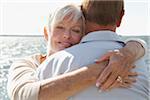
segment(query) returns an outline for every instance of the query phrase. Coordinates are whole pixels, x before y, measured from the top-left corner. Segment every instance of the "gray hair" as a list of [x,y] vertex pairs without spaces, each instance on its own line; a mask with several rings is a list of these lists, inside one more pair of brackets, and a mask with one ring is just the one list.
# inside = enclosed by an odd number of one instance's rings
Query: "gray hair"
[[50,28],[54,25],[55,25],[60,22],[64,20],[65,18],[65,17],[69,16],[70,17],[66,20],[71,21],[77,22],[80,18],[82,20],[82,24],[83,34],[85,33],[85,19],[81,10],[80,7],[77,6],[72,4],[68,4],[70,5],[67,5],[55,11],[57,12],[53,13],[53,15],[50,15],[48,26]]

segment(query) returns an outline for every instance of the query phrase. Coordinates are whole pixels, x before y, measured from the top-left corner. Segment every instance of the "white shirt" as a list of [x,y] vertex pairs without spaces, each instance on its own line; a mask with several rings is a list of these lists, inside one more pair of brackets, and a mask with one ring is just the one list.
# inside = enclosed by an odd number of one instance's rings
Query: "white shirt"
[[[82,67],[82,66],[87,65],[92,63],[101,56],[110,50],[118,49],[124,46],[122,41],[116,33],[109,31],[95,31],[97,32],[92,32],[85,36],[81,41],[81,43],[72,47],[54,54],[49,57],[45,62],[40,65],[43,67],[39,67],[38,71],[38,75],[41,80],[44,79],[52,77],[65,73],[69,72]],[[92,86],[81,92],[71,97],[70,96],[70,100],[148,100],[148,91],[149,85],[148,87],[147,71],[147,67],[144,60],[144,56],[143,58],[136,62],[136,68],[133,70],[139,73],[141,73],[137,78],[137,82],[130,88],[117,88],[112,90],[108,92],[103,92],[99,93],[97,88],[94,86]]]

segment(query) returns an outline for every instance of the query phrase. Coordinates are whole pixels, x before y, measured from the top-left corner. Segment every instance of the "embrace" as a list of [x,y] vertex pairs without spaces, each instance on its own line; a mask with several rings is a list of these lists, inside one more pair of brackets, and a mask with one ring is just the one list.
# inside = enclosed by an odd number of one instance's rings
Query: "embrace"
[[146,44],[141,40],[137,39],[132,39],[125,42],[117,35],[116,30],[120,25],[125,12],[124,11],[124,0],[81,0],[83,1],[80,7],[76,5],[71,4],[63,7],[59,9],[53,14],[49,20],[48,28],[44,27],[44,36],[47,43],[47,55],[40,54],[32,55],[14,62],[10,68],[9,74],[8,85],[8,93],[11,100],[148,100],[149,88],[147,76],[147,66],[144,61],[146,53]]

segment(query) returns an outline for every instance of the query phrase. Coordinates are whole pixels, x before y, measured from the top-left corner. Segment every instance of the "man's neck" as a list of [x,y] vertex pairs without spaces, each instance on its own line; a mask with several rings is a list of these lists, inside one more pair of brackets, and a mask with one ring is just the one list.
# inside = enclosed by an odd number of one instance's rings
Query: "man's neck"
[[108,26],[99,25],[95,23],[88,22],[87,24],[86,22],[87,27],[86,28],[86,34],[87,34],[91,32],[98,31],[102,31],[107,30],[115,32],[116,30],[116,26],[114,25],[106,25]]

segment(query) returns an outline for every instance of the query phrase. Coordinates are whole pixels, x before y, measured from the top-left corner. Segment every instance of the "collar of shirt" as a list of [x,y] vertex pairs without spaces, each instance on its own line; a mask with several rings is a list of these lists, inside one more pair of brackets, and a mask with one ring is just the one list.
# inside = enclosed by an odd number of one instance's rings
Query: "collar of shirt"
[[118,34],[112,31],[93,31],[95,32],[91,32],[87,34],[87,35],[82,38],[81,43],[89,42],[96,41],[116,41],[124,44],[123,41]]

